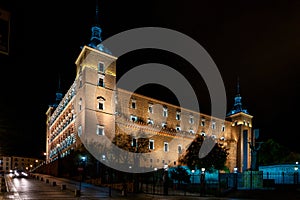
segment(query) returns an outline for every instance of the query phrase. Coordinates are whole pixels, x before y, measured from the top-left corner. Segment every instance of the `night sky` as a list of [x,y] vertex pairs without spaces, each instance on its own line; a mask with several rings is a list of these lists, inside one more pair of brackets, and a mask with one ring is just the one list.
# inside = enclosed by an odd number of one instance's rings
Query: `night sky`
[[[216,64],[222,76],[227,94],[228,112],[232,107],[237,85],[238,76],[243,105],[253,117],[253,128],[260,129],[260,140],[272,138],[294,151],[300,152],[298,141],[300,132],[298,126],[299,121],[300,83],[299,79],[300,71],[300,1],[263,1],[257,0],[231,1],[201,0],[183,1],[173,0],[123,1],[99,0],[100,17],[99,17],[103,40],[125,30],[141,27],[151,26],[169,28],[183,33],[191,37],[204,47]],[[59,80],[62,91],[66,92],[75,79],[75,61],[80,52],[80,47],[88,43],[91,35],[90,29],[95,21],[95,0],[61,1],[29,1],[6,0],[0,2],[0,7],[12,12],[11,22],[10,55],[0,55],[1,78],[0,83],[1,96],[0,101],[0,149],[2,154],[40,156],[45,150],[45,113],[48,109],[48,105],[54,102]],[[157,50],[141,50],[123,55],[118,59],[117,67],[117,76],[121,77],[126,71],[136,66],[149,62],[159,62],[171,66],[187,77],[197,93],[199,98],[201,112],[209,114],[210,110],[209,94],[201,76],[195,76],[192,67],[182,59],[175,55]],[[168,89],[156,86],[144,86],[139,92],[172,103],[176,103],[176,99]]]

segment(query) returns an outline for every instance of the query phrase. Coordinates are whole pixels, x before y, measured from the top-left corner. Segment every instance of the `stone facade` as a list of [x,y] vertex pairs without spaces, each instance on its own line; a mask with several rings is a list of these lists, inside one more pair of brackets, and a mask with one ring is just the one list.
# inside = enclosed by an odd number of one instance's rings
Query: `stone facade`
[[[47,140],[46,144],[47,154],[47,163],[51,162],[57,159],[59,154],[64,157],[84,143],[85,147],[94,142],[101,150],[101,145],[112,142],[117,135],[124,134],[130,135],[134,141],[134,145],[143,138],[148,140],[150,153],[145,154],[145,155],[138,165],[147,168],[160,168],[166,165],[176,165],[178,157],[185,151],[195,136],[195,134],[202,134],[206,137],[211,137],[215,138],[216,142],[220,142],[229,148],[229,155],[227,165],[231,172],[236,166],[240,172],[250,168],[251,153],[248,143],[253,142],[252,131],[252,116],[244,112],[234,112],[225,119],[220,119],[201,113],[190,110],[122,89],[116,87],[116,62],[117,58],[111,55],[87,46],[84,46],[76,62],[77,70],[75,81],[66,94],[59,101],[56,105],[50,106],[46,113],[47,117]],[[108,158],[116,155],[110,155],[106,152],[103,152],[102,158]],[[94,145],[93,150],[88,148],[88,150],[98,152]]]

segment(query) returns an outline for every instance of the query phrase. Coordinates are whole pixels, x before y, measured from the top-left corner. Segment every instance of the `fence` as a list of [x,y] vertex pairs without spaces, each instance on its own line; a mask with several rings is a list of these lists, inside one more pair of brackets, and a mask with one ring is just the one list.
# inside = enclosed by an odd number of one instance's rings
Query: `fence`
[[169,179],[167,183],[163,180],[162,174],[156,174],[154,173],[152,178],[145,180],[141,186],[143,192],[151,194],[165,195],[186,196],[200,196],[207,195],[218,196],[223,194],[232,190],[245,190],[260,189],[274,187],[278,184],[299,184],[300,182],[299,176],[298,172],[292,173],[279,172],[277,173],[265,173],[261,171],[246,171],[242,173],[212,173],[206,172],[202,175],[205,181],[201,182],[201,174],[192,174],[190,183],[180,183],[171,179]]

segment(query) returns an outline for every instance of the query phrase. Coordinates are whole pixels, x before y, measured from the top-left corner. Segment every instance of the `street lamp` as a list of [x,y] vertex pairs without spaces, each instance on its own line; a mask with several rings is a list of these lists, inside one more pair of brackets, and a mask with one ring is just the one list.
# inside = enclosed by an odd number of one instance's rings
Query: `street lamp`
[[80,189],[79,189],[81,192],[81,183],[83,180],[83,174],[86,161],[86,157],[84,156],[82,156],[80,160],[81,164],[81,169],[80,170],[81,174],[80,185]]
[[200,196],[204,196],[205,192],[205,168],[201,168],[200,181]]
[[294,168],[294,183],[297,184],[298,184],[298,175],[299,177],[298,170],[299,170],[298,166],[298,162],[296,162],[296,166]]
[[204,174],[205,174],[205,168],[201,168],[201,173]]
[[238,168],[236,167],[234,167],[234,173],[237,173]]
[[236,167],[234,167],[234,186],[236,190],[237,188],[238,180],[237,182],[238,177],[237,172],[238,172],[238,168]]
[[195,170],[193,170],[195,169],[191,170],[192,174],[192,184],[194,184],[194,174]]
[[57,152],[57,160],[58,164],[57,175],[59,178],[61,175],[61,168],[60,170],[61,166],[61,152],[60,145],[59,142],[56,146]]
[[155,184],[156,180],[155,179],[157,169],[158,170],[155,166],[153,173],[153,187],[152,185],[153,189],[152,187],[153,193],[154,195],[155,193]]

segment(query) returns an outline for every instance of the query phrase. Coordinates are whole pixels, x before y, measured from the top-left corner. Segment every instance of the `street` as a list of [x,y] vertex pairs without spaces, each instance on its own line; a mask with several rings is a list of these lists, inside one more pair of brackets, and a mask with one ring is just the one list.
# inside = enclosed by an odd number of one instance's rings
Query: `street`
[[84,183],[81,184],[81,193],[80,197],[75,196],[79,192],[75,192],[75,190],[79,190],[80,184],[77,182],[65,179],[53,177],[45,175],[41,176],[37,179],[33,177],[21,178],[13,178],[8,175],[7,174],[5,178],[7,185],[8,191],[0,197],[0,199],[14,199],[18,200],[29,199],[75,199],[97,199],[102,198],[109,197],[108,188],[103,188]]
[[[30,176],[26,178],[13,178],[9,175],[5,175],[7,192],[0,192],[0,200],[7,200],[11,199],[18,200],[26,200],[30,199],[43,200],[85,200],[106,199],[125,200],[129,199],[156,200],[196,200],[236,200],[243,199],[241,200],[254,199],[256,200],[261,199],[300,199],[300,193],[299,189],[283,188],[280,190],[259,190],[261,191],[240,190],[222,197],[204,196],[206,197],[192,196],[171,196],[155,195],[140,193],[136,194],[130,193],[126,197],[122,195],[120,191],[112,190],[111,191],[106,187],[101,187],[86,183],[82,183],[68,179],[55,177],[41,174],[34,174],[34,176]],[[80,196],[78,192],[81,188]]]
[[0,200],[7,200],[11,199],[18,200],[32,199],[47,200],[66,200],[64,199],[73,200],[77,200],[81,199],[88,200],[100,199],[104,199],[127,200],[125,199],[161,200],[173,199],[176,200],[187,199],[191,200],[206,199],[211,199],[215,200],[222,199],[235,199],[233,198],[202,197],[180,196],[164,196],[160,195],[140,194],[135,194],[129,193],[126,197],[121,195],[120,191],[111,190],[111,198],[109,195],[109,189],[104,187],[100,187],[85,183],[81,183],[81,193],[80,197],[75,195],[75,190],[78,190],[80,186],[80,183],[78,182],[67,179],[54,177],[47,175],[34,174],[36,175],[26,178],[13,178],[8,175],[5,175],[7,186],[8,191],[0,194]]

